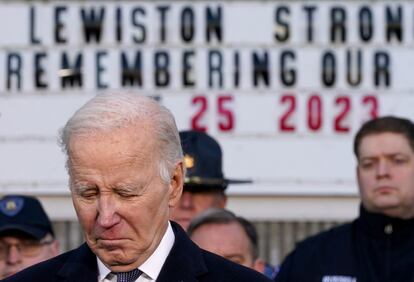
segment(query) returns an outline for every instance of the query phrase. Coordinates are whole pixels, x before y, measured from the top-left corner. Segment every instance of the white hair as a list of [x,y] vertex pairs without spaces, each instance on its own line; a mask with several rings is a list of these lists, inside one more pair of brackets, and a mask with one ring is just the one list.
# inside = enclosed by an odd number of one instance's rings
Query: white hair
[[109,94],[101,94],[94,97],[78,110],[74,114],[60,131],[60,144],[67,157],[67,167],[69,167],[70,140],[75,136],[89,136],[101,132],[108,132],[114,129],[124,128],[130,126],[135,126],[144,122],[150,122],[154,134],[157,142],[159,174],[162,180],[169,183],[173,169],[177,161],[181,160],[183,156],[180,140],[175,120],[171,112],[152,98],[130,93],[111,93]]

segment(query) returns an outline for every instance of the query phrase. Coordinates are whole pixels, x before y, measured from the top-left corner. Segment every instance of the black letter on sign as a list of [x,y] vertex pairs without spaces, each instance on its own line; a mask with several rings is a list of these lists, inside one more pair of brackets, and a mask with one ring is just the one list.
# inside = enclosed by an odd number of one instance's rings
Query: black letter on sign
[[234,71],[233,75],[234,87],[237,87],[238,89],[240,82],[240,68],[241,70],[240,61],[240,56],[239,52],[236,51],[234,54]]
[[195,31],[194,24],[195,24],[194,19],[194,13],[193,9],[190,8],[192,7],[184,7],[184,8],[181,14],[181,36],[184,42],[188,42],[187,43],[192,41],[194,37],[194,29]]
[[336,79],[336,61],[335,57],[333,53],[329,51],[328,51],[323,55],[322,62],[322,81],[325,86],[330,87],[334,86]]
[[30,9],[29,23],[30,37],[30,42],[33,44],[39,44],[41,43],[39,38],[36,38],[35,33],[35,18],[36,12],[35,7],[31,6]]
[[373,35],[373,25],[372,12],[369,7],[365,6],[364,6],[360,9],[359,16],[359,21],[360,25],[359,28],[360,38],[365,42],[367,42],[371,40]]
[[66,88],[67,86],[72,87],[77,86],[81,88],[83,83],[83,79],[81,69],[82,71],[83,58],[81,53],[78,54],[73,65],[70,64],[68,56],[66,53],[62,53],[61,70],[61,86],[62,88]]
[[107,84],[102,82],[101,78],[102,74],[106,69],[102,64],[102,63],[101,59],[108,55],[106,51],[98,51],[96,54],[96,85],[98,89],[105,89],[109,86]]
[[296,56],[294,52],[290,50],[286,51],[283,51],[281,54],[280,64],[281,76],[281,80],[284,86],[293,86],[296,82],[296,70],[292,67],[289,68],[287,65],[287,61],[290,59],[292,61],[296,59]]
[[337,36],[339,36],[339,39],[342,43],[346,41],[346,29],[345,25],[346,21],[346,12],[344,8],[338,7],[333,7],[331,11],[331,42],[336,42],[337,40]]
[[168,6],[160,6],[156,8],[159,10],[160,14],[160,41],[164,43],[166,40],[166,12],[171,8]]
[[48,86],[47,82],[42,81],[42,78],[45,72],[45,70],[42,65],[42,60],[47,57],[46,53],[42,52],[40,53],[35,53],[34,65],[35,69],[34,76],[35,74],[35,80],[34,78],[35,83],[35,87],[40,89],[44,89],[48,87]]
[[313,13],[316,9],[316,6],[304,6],[303,8],[304,10],[307,15],[307,42],[309,42],[309,43],[313,42]]
[[347,79],[348,83],[352,86],[357,86],[361,83],[362,77],[362,52],[360,49],[356,50],[356,67],[353,62],[355,62],[355,57],[351,50],[347,50],[346,55],[346,59]]
[[61,43],[59,44],[66,43],[67,41],[67,39],[62,36],[62,31],[63,31],[65,26],[64,25],[62,21],[61,17],[64,12],[66,12],[67,8],[66,6],[56,6],[55,9],[55,23],[54,27],[55,33],[55,43]]
[[387,28],[386,32],[387,36],[387,41],[391,43],[391,38],[392,36],[396,37],[397,41],[401,42],[403,39],[402,21],[403,21],[402,11],[402,7],[398,6],[396,13],[397,14],[393,14],[393,12],[390,7],[386,6],[386,22]]
[[289,14],[290,16],[290,11],[288,7],[285,6],[281,6],[276,9],[275,14],[275,20],[276,24],[274,38],[279,42],[285,42],[289,39],[290,35],[290,30],[288,22]]
[[132,26],[138,27],[141,35],[142,36],[138,37],[135,34],[133,37],[134,42],[137,43],[144,43],[146,39],[146,30],[145,26],[141,23],[139,21],[139,15],[146,15],[146,13],[144,9],[140,8],[136,8],[132,10],[131,18],[132,22]]
[[254,51],[252,55],[253,63],[253,82],[254,86],[258,86],[259,82],[259,77],[261,77],[263,82],[264,82],[265,86],[269,87],[269,62],[268,53],[266,52],[263,53],[263,57],[261,59],[260,55],[255,52]]
[[115,14],[116,12],[116,25],[115,29],[116,39],[117,42],[121,42],[122,40],[122,8],[120,7],[116,7]]
[[222,10],[221,6],[218,6],[215,12],[209,7],[207,7],[206,12],[206,41],[209,42],[212,40],[212,33],[214,32],[216,36],[218,42],[222,42]]
[[222,69],[223,63],[223,58],[221,53],[217,50],[211,50],[210,52],[209,50],[208,61],[208,69],[209,67],[208,75],[209,87],[214,87],[213,77],[214,73],[216,73],[218,77],[218,84],[217,86],[221,88],[223,85],[223,73]]
[[[22,60],[21,56],[17,53],[9,53],[7,57],[7,89],[10,90],[12,86],[11,87],[12,81],[12,76],[15,76],[17,83],[16,89],[19,90],[21,89],[22,79],[21,74]],[[12,62],[14,61],[15,63]]]
[[165,87],[169,85],[170,79],[169,66],[170,58],[168,53],[164,51],[160,51],[155,53],[154,59],[155,73],[154,72],[155,80],[155,85],[159,87]]
[[185,51],[183,52],[182,63],[183,68],[182,73],[182,82],[184,87],[191,87],[195,85],[194,76],[193,65],[191,61],[191,60],[194,56],[195,53],[194,50],[190,50],[192,51]]
[[374,79],[375,83],[375,86],[381,86],[382,83],[384,86],[389,87],[390,85],[390,69],[389,71],[390,65],[390,55],[385,52],[376,52],[375,55],[375,75]]
[[126,86],[127,85],[131,86],[136,85],[142,86],[142,67],[141,52],[137,51],[134,62],[132,67],[128,62],[128,57],[126,53],[122,52],[121,53],[121,67],[122,71],[121,80],[122,86]]
[[81,9],[81,14],[83,25],[83,29],[85,38],[85,42],[89,43],[92,39],[93,36],[95,40],[98,44],[99,43],[101,39],[103,22],[105,15],[105,10],[102,6],[97,12],[93,7],[90,11],[88,11],[84,8]]

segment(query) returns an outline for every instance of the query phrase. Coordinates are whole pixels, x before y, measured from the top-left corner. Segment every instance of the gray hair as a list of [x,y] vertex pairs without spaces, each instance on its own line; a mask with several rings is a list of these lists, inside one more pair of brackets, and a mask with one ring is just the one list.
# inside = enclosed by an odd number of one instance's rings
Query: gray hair
[[61,130],[59,143],[67,158],[67,167],[69,167],[70,140],[75,136],[89,136],[101,132],[108,132],[114,129],[125,128],[129,126],[135,126],[140,123],[145,122],[150,122],[158,144],[158,158],[159,174],[162,180],[168,183],[170,180],[172,171],[177,161],[181,160],[183,156],[180,140],[175,120],[171,112],[152,98],[130,93],[110,93],[97,95],[80,108],[75,113]]

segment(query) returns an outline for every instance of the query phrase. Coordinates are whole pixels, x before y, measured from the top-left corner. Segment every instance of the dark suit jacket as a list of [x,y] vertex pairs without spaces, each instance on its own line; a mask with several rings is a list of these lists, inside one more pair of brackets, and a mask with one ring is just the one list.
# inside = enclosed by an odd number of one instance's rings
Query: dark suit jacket
[[[178,224],[172,222],[175,237],[175,241],[173,247],[164,264],[158,277],[157,282],[266,282],[271,281],[263,275],[257,272],[231,262],[221,257],[198,248],[188,237]],[[29,281],[40,282],[54,282],[58,281],[75,282],[97,282],[98,271],[96,257],[85,243],[78,248],[46,261],[26,269],[2,281],[5,282],[25,282]]]

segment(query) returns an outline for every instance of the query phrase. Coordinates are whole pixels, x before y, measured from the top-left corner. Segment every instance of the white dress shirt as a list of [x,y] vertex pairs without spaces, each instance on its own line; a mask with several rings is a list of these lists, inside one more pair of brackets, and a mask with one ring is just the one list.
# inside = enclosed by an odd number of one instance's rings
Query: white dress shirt
[[[163,265],[174,244],[175,236],[171,226],[170,222],[168,222],[168,226],[166,231],[160,243],[154,252],[138,269],[143,272],[136,282],[151,282],[156,281]],[[109,269],[105,266],[101,260],[97,256],[98,269],[99,271],[98,282],[116,282],[116,276],[111,274]]]

